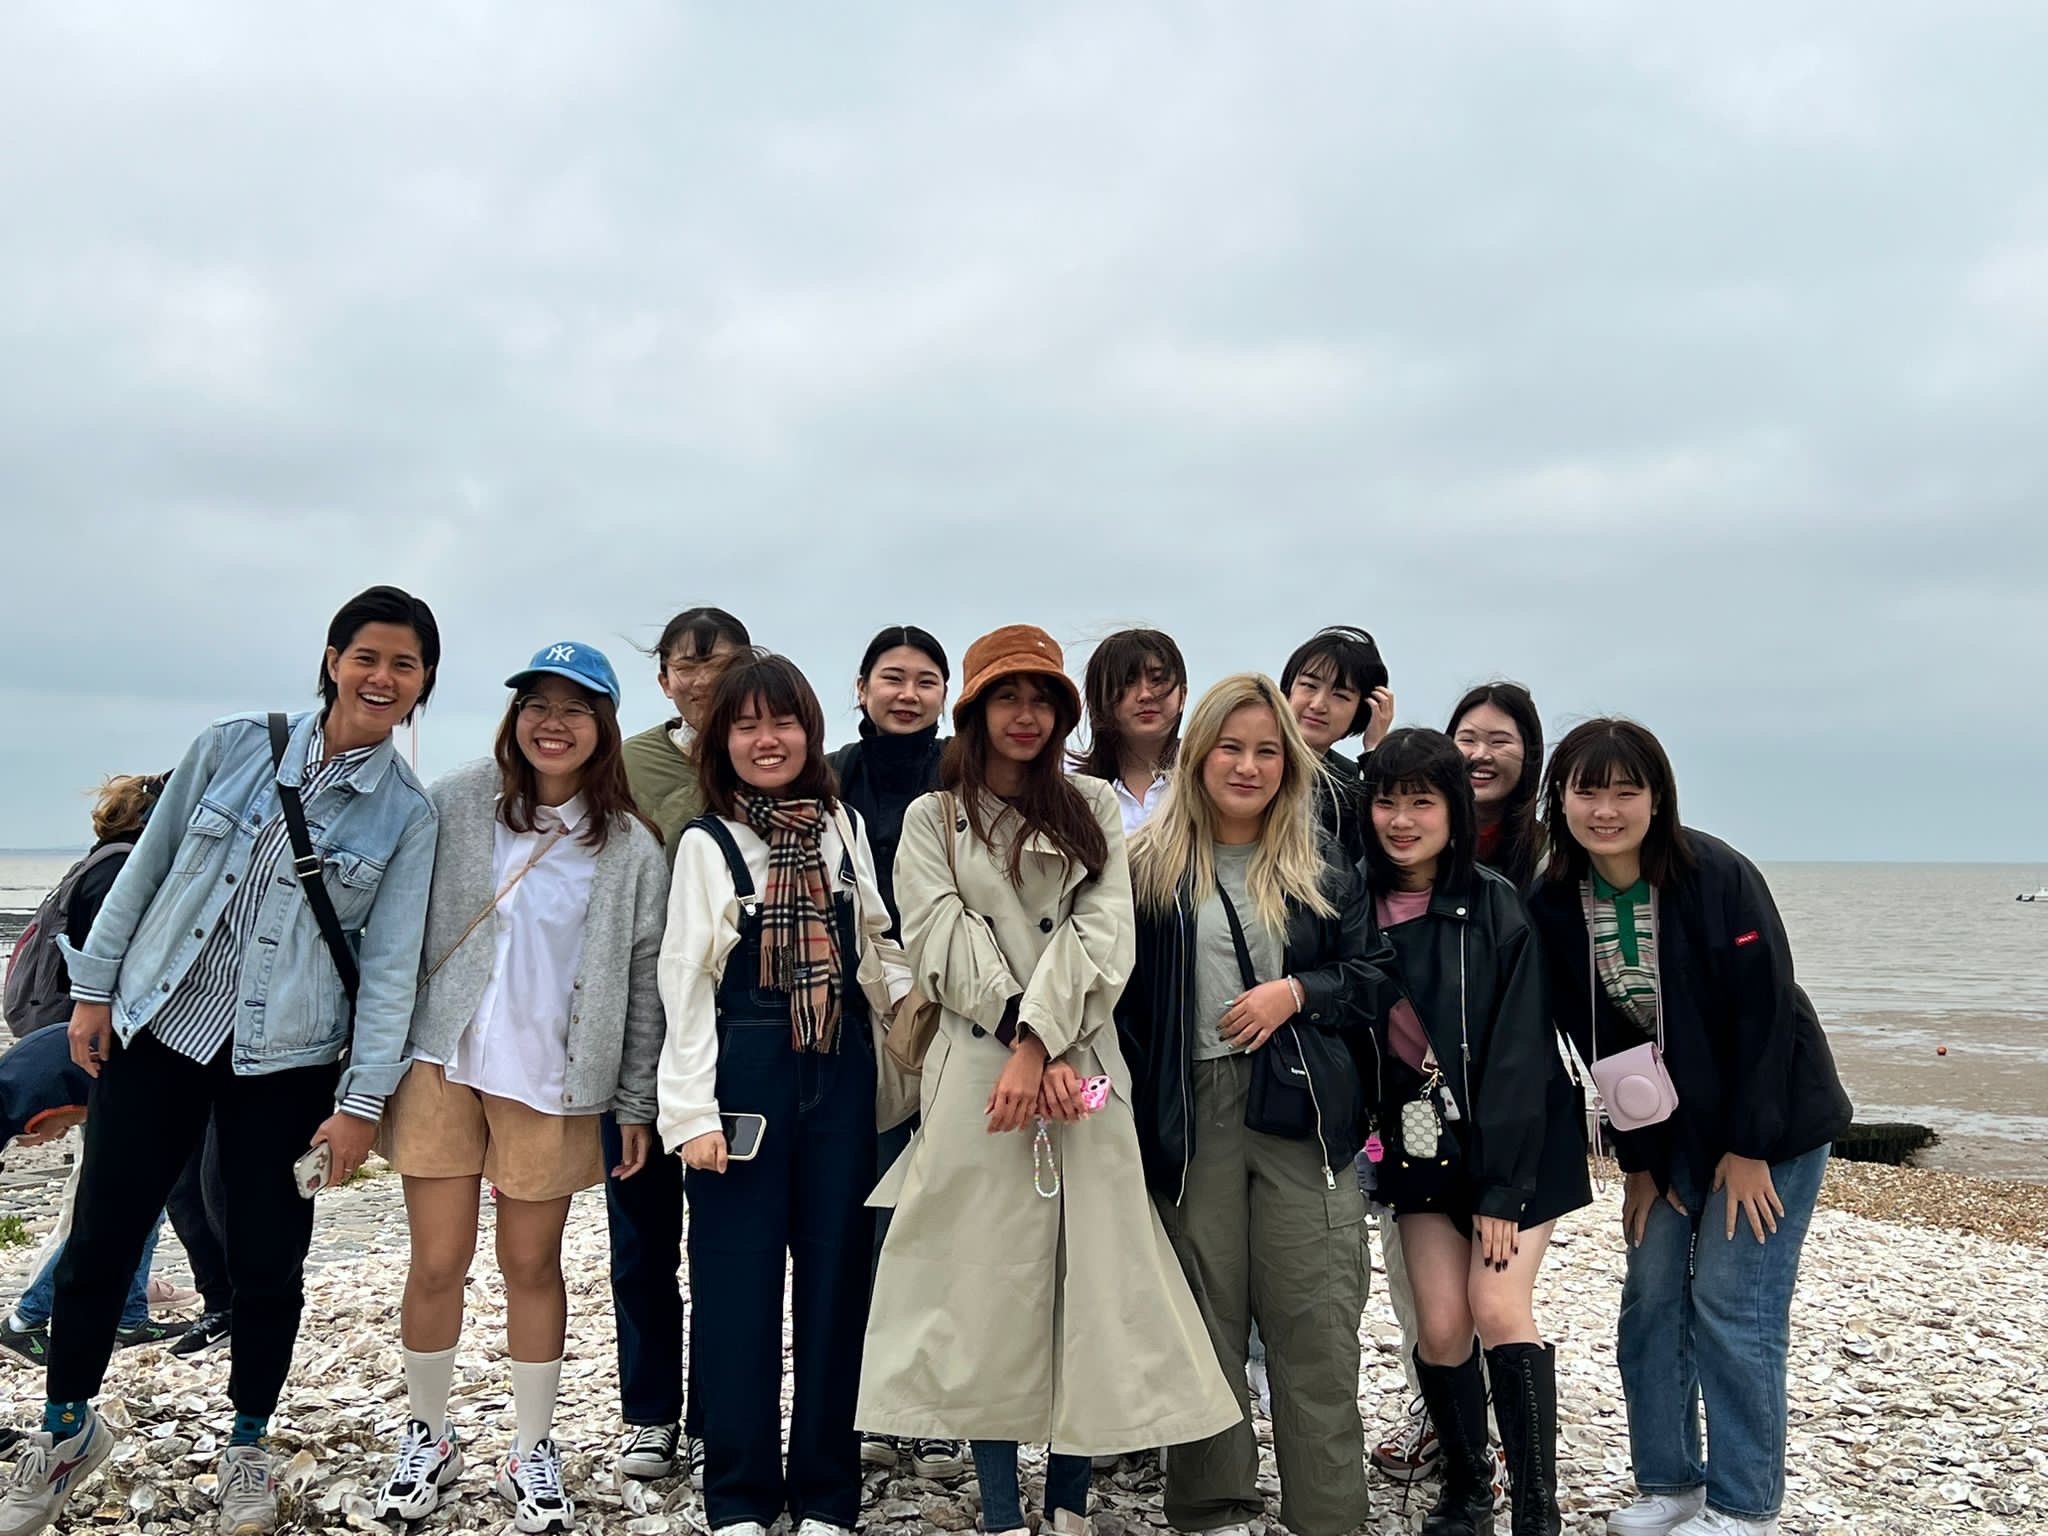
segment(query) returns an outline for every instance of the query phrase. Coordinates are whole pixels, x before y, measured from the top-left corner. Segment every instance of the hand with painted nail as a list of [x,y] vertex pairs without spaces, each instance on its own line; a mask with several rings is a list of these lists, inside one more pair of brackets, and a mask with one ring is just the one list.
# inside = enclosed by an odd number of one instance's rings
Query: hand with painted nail
[[1474,1218],[1473,1238],[1483,1264],[1497,1272],[1505,1272],[1511,1259],[1518,1250],[1519,1225],[1510,1219],[1479,1215]]

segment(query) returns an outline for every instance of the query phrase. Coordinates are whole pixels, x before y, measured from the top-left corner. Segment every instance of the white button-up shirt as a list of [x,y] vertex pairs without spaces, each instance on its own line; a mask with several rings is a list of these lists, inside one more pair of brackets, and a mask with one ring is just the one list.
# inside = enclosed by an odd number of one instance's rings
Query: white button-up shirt
[[545,844],[546,851],[499,902],[495,916],[495,949],[492,973],[475,1012],[443,1068],[448,1080],[555,1115],[563,1115],[569,1028],[597,854],[576,835],[588,811],[580,795],[558,809],[536,807],[533,832],[518,833],[497,821],[494,854],[496,889],[503,890]]
[[1150,817],[1162,799],[1170,780],[1169,774],[1162,771],[1157,773],[1141,799],[1133,794],[1121,777],[1111,780],[1120,811],[1124,831],[1127,841]]

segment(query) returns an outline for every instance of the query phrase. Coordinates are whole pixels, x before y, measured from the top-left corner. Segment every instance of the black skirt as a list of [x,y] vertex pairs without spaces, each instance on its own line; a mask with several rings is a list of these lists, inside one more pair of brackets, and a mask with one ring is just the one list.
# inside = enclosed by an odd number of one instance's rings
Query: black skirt
[[[1444,1215],[1469,1237],[1479,1191],[1467,1173],[1462,1122],[1444,1122],[1434,1157],[1414,1157],[1402,1146],[1398,1103],[1381,1107],[1380,1130],[1386,1153],[1376,1168],[1375,1199],[1400,1215],[1430,1213]],[[1536,1227],[1591,1204],[1583,1099],[1580,1090],[1560,1068],[1546,1085],[1545,1133],[1535,1187],[1518,1221],[1521,1229]],[[1411,1089],[1421,1085],[1418,1077],[1408,1084]]]

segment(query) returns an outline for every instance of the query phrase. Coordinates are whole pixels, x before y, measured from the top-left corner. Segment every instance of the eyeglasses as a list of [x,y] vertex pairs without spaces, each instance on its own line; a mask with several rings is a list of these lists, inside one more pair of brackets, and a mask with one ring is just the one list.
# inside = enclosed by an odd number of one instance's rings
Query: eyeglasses
[[571,698],[554,704],[540,695],[527,695],[517,699],[517,708],[522,718],[530,722],[539,723],[551,717],[571,726],[594,723],[598,713],[589,703]]

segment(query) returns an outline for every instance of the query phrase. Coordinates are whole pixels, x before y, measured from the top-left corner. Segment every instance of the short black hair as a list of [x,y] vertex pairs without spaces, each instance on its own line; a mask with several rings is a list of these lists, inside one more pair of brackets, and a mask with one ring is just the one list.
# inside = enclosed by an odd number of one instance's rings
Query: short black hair
[[737,649],[748,648],[752,643],[748,630],[737,617],[718,607],[698,606],[680,612],[667,623],[652,654],[663,667],[673,659],[701,659],[711,656],[720,640],[724,640]]
[[[364,627],[377,622],[412,628],[417,636],[426,677],[414,709],[426,705],[435,687],[441,651],[438,623],[427,603],[396,587],[380,584],[354,596],[338,610],[328,626],[326,646],[318,668],[318,685],[325,709],[331,709],[338,699],[338,689],[328,671],[326,651],[345,651]],[[410,723],[413,717],[410,711],[402,723]]]
[[939,641],[927,631],[917,626],[893,625],[880,630],[869,643],[864,652],[857,676],[863,681],[869,678],[882,655],[891,649],[906,647],[920,651],[930,659],[943,680],[950,682],[950,670],[947,656]]
[[746,820],[738,801],[748,789],[731,759],[728,734],[744,709],[756,700],[763,714],[794,716],[806,735],[805,764],[783,794],[786,798],[814,798],[822,800],[828,813],[838,804],[838,783],[825,751],[823,710],[813,687],[791,659],[751,646],[733,659],[716,683],[697,744],[699,782],[708,808],[728,820]]
[[1327,667],[1337,685],[1355,690],[1360,695],[1360,706],[1346,735],[1363,735],[1371,720],[1371,712],[1364,702],[1370,693],[1389,684],[1390,674],[1373,636],[1362,628],[1341,625],[1325,627],[1295,649],[1282,671],[1279,684],[1283,693],[1290,693],[1297,676]]
[[[1477,812],[1466,759],[1446,734],[1425,728],[1401,728],[1390,733],[1375,750],[1361,758],[1362,797],[1368,807],[1379,795],[1403,792],[1440,794],[1449,812],[1449,843],[1438,859],[1435,886],[1462,890],[1470,881],[1475,863]],[[1365,857],[1370,888],[1377,893],[1399,888],[1400,868],[1389,858],[1375,830],[1368,832]]]

